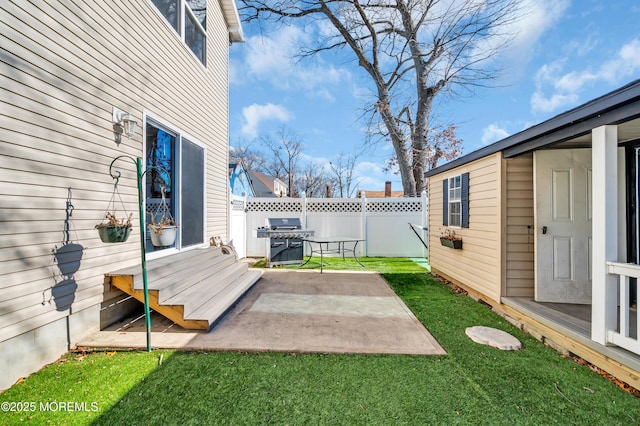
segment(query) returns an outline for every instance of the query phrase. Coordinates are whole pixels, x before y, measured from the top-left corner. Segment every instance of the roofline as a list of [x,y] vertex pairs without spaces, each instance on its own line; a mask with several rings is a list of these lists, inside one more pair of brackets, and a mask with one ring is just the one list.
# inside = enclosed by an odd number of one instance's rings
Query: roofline
[[640,78],[618,89],[558,115],[548,120],[517,133],[485,147],[479,149],[426,172],[424,177],[429,177],[449,170],[498,152],[504,151],[505,157],[511,157],[561,142],[586,134],[596,127],[607,124],[617,124],[636,117],[640,116]]
[[224,18],[226,22],[229,35],[230,42],[243,42],[245,41],[240,18],[239,15],[235,0],[219,0],[220,5],[223,13]]

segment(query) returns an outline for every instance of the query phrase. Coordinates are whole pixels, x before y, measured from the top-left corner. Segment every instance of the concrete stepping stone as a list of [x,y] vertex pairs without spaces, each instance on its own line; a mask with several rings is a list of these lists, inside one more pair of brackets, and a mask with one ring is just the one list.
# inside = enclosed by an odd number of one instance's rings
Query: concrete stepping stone
[[494,328],[482,326],[473,326],[475,327],[470,327],[465,330],[466,335],[472,339],[475,342],[493,347],[502,350],[518,350],[522,348],[522,343],[516,338],[508,333]]

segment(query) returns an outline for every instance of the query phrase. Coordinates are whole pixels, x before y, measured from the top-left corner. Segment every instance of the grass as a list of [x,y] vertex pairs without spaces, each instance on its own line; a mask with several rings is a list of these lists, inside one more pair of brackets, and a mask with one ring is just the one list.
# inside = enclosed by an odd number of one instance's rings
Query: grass
[[[0,400],[6,402],[69,402],[86,403],[84,411],[36,411],[0,414],[0,424],[206,424],[243,425],[284,424],[366,424],[395,425],[438,424],[541,425],[556,424],[603,425],[640,423],[640,400],[625,392],[586,367],[565,358],[509,324],[481,304],[452,291],[410,260],[365,258],[366,270],[377,269],[448,352],[442,356],[302,354],[284,353],[207,353],[166,351],[142,352],[100,352],[68,355],[0,395]],[[483,324],[508,331],[524,343],[521,351],[501,351],[472,342],[464,333],[465,327]],[[361,268],[358,264],[328,259],[326,269]]]

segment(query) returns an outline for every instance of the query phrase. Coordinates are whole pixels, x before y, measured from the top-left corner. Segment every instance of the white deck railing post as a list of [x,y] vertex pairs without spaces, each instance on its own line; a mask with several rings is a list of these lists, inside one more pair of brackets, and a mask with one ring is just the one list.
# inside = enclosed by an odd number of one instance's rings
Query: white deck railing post
[[592,130],[592,212],[592,323],[591,336],[592,340],[604,345],[608,343],[607,335],[609,330],[615,330],[617,319],[617,276],[608,273],[607,261],[616,262],[618,258],[618,191],[617,126],[606,125]]

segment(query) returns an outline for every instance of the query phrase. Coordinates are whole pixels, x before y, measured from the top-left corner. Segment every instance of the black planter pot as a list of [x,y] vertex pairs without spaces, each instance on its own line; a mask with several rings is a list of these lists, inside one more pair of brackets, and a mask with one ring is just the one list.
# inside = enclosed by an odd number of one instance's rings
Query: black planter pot
[[462,240],[454,240],[448,239],[441,237],[440,240],[442,246],[444,246],[455,249],[462,249]]

